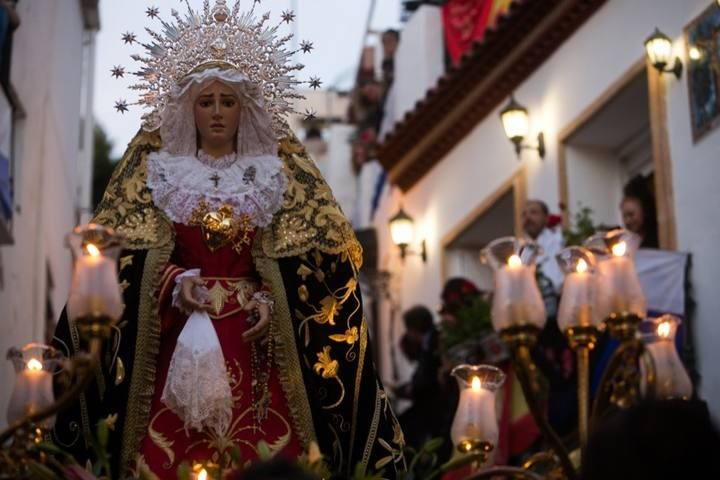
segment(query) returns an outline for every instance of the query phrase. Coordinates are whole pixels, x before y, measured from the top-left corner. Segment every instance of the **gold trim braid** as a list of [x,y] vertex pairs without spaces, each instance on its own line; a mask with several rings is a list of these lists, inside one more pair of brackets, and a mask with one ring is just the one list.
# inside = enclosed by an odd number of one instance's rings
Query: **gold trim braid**
[[162,271],[170,257],[173,247],[172,243],[160,248],[149,250],[146,257],[139,298],[137,337],[134,363],[128,399],[121,452],[121,472],[127,471],[135,460],[134,455],[140,450],[140,443],[144,437],[149,420],[152,398],[154,391],[157,358],[160,345],[160,321],[158,300],[155,294],[158,290]]
[[293,421],[293,427],[305,450],[309,449],[312,442],[316,442],[316,436],[306,389],[302,374],[299,355],[294,335],[292,318],[282,277],[277,260],[268,258],[262,254],[261,249],[257,244],[253,251],[255,267],[261,278],[264,285],[268,286],[274,302],[273,320],[274,324],[275,359],[281,383]]

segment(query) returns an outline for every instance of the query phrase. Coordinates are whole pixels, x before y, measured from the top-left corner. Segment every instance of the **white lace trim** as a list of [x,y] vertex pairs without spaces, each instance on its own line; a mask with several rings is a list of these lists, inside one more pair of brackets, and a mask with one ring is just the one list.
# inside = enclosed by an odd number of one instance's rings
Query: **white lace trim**
[[264,227],[270,224],[272,217],[281,207],[288,180],[282,169],[282,161],[275,155],[251,156],[238,156],[234,162],[228,166],[220,168],[204,163],[193,156],[174,156],[164,150],[152,153],[148,157],[148,174],[147,185],[151,189],[154,203],[165,212],[172,221],[185,224],[189,223],[193,212],[201,201],[205,201],[211,209],[217,209],[224,205],[232,205],[235,215],[248,215],[255,227]]
[[224,358],[217,334],[206,312],[194,312],[189,317],[178,339],[171,360],[166,380],[160,400],[183,420],[185,430],[194,429],[200,431],[204,428],[212,429],[218,436],[224,435],[228,430],[232,417],[232,392],[230,387]]

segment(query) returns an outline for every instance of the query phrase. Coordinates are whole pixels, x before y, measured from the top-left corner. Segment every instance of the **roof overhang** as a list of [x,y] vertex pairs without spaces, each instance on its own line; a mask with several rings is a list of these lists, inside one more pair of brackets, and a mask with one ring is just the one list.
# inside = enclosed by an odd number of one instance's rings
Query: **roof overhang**
[[398,123],[379,148],[379,161],[388,172],[390,181],[405,192],[418,182],[485,117],[492,112],[521,84],[538,68],[589,18],[604,4],[607,0],[515,0],[510,9],[463,58],[459,64],[451,67],[403,119]]

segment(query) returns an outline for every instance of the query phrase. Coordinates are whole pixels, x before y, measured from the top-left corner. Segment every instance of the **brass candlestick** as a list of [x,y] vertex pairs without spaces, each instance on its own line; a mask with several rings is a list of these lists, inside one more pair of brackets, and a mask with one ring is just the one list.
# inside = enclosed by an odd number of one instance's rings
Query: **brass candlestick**
[[578,326],[567,328],[566,333],[570,347],[576,352],[577,358],[577,375],[578,383],[577,388],[578,410],[578,430],[581,448],[582,453],[587,442],[589,427],[588,423],[589,419],[589,358],[590,352],[595,346],[597,342],[598,328],[594,326]]
[[531,413],[543,436],[557,456],[565,477],[569,480],[575,480],[578,476],[570,459],[569,454],[557,432],[551,426],[543,411],[538,395],[540,388],[537,367],[531,358],[530,349],[536,342],[539,332],[537,327],[530,325],[517,325],[506,329],[500,332],[501,337],[511,350],[515,370],[525,398]]

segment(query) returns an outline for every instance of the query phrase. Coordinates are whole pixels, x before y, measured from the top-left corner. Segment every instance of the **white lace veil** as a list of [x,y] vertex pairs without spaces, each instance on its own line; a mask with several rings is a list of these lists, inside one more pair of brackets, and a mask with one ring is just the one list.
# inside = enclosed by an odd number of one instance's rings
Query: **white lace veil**
[[220,81],[233,89],[239,98],[241,105],[240,121],[237,134],[237,155],[242,156],[277,155],[277,142],[272,125],[272,116],[265,108],[265,101],[258,86],[252,83],[248,77],[236,69],[213,66],[190,74],[177,85],[163,111],[160,132],[164,150],[176,156],[194,156],[197,151],[197,130],[194,117],[194,103],[201,91],[212,81]]

